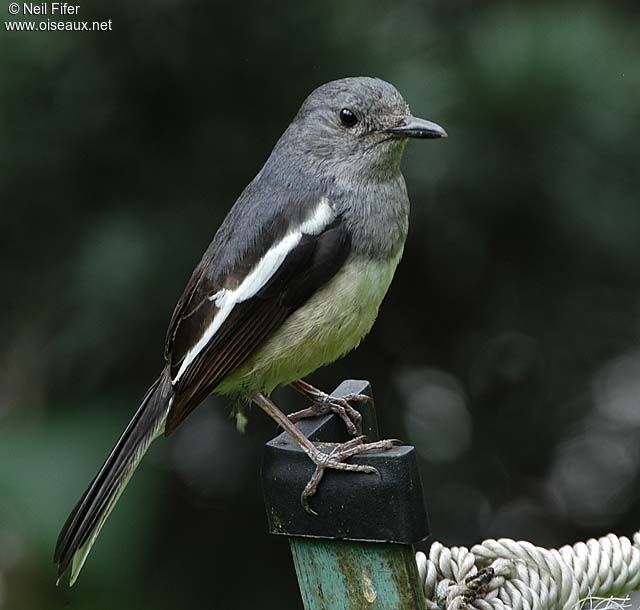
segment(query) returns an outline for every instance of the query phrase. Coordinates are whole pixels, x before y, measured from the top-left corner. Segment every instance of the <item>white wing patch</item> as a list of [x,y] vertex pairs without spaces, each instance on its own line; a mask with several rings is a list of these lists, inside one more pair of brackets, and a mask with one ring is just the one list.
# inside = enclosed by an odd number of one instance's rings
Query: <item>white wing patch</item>
[[176,375],[172,380],[172,384],[176,384],[196,357],[211,340],[232,311],[235,305],[251,298],[260,291],[273,276],[282,264],[288,255],[298,244],[304,235],[319,235],[335,218],[335,213],[327,198],[323,197],[311,215],[296,228],[291,230],[268,250],[238,287],[233,290],[222,289],[208,298],[215,303],[219,311],[193,347],[186,354]]
[[311,217],[304,221],[297,230],[300,234],[317,235],[323,231],[335,218],[335,213],[327,198],[323,196]]

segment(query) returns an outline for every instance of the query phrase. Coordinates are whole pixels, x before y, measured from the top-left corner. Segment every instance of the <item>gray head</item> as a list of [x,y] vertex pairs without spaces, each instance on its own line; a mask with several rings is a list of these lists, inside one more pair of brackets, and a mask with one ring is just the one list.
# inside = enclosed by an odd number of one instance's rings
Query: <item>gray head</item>
[[397,167],[407,138],[439,138],[446,137],[445,129],[434,123],[413,117],[407,103],[394,86],[380,79],[364,77],[355,77],[332,81],[317,88],[307,97],[283,138],[289,151],[309,157],[320,163],[342,166],[347,165],[358,171],[377,170],[384,166]]

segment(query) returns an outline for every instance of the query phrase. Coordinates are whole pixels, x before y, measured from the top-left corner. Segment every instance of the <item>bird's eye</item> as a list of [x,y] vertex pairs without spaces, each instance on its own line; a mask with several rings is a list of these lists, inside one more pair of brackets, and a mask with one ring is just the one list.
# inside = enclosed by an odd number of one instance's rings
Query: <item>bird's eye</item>
[[357,124],[358,120],[357,116],[351,110],[347,108],[343,108],[339,113],[341,124],[348,128],[351,128]]

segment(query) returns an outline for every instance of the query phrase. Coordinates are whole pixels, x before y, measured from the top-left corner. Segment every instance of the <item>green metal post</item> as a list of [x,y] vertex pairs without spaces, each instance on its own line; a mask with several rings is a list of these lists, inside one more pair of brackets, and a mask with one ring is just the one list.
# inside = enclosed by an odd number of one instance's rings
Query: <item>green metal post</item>
[[[352,463],[365,463],[374,466],[380,475],[327,471],[312,502],[316,515],[308,514],[301,505],[300,494],[313,471],[312,463],[287,434],[283,433],[266,445],[262,469],[263,490],[270,533],[288,536],[305,610],[424,610],[424,600],[416,564],[413,544],[428,538],[428,522],[415,449],[405,445],[352,457]],[[299,422],[298,428],[315,443],[328,443],[347,440],[344,424],[334,414]],[[374,404],[356,403],[362,417],[362,429],[368,440],[376,440],[378,436]],[[371,392],[368,381],[345,381],[334,391],[333,396]]]
[[413,546],[403,544],[326,540],[292,537],[290,543],[294,562],[305,610],[424,610],[424,599],[419,580]]

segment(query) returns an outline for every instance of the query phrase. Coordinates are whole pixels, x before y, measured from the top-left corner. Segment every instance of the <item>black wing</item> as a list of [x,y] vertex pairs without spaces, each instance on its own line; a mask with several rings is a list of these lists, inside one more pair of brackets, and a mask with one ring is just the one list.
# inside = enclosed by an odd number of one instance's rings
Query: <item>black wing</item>
[[340,269],[348,255],[351,243],[349,232],[338,216],[318,234],[303,234],[297,244],[289,250],[275,272],[254,296],[236,304],[207,343],[200,348],[194,356],[190,353],[221,311],[214,296],[224,289],[233,290],[238,287],[262,257],[256,254],[247,255],[231,270],[213,278],[210,273],[211,261],[205,257],[192,276],[173,314],[167,338],[166,356],[170,367],[175,393],[165,427],[165,435],[171,434],[196,406],[231,372],[240,365],[297,309],[303,304]]

